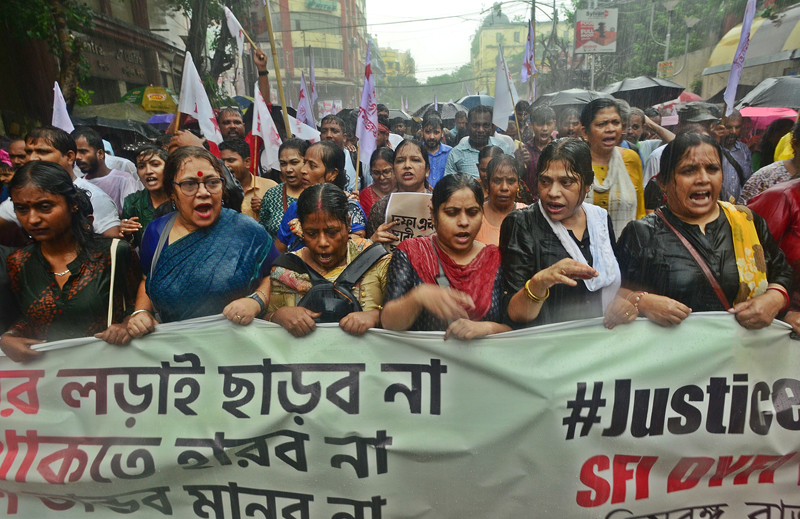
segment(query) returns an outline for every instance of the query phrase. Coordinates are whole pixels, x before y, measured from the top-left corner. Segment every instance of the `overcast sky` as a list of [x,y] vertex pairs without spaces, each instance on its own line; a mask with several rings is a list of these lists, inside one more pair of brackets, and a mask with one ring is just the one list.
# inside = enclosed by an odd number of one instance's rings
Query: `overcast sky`
[[[397,1],[375,0],[366,0],[366,15],[369,35],[377,36],[379,46],[394,48],[401,51],[409,50],[416,63],[417,79],[423,82],[430,76],[450,73],[470,61],[470,40],[481,20],[486,17],[493,2],[476,0],[401,0]],[[510,19],[516,14],[524,15],[526,21],[530,12],[530,3],[520,1],[504,2],[503,11]],[[396,23],[384,25],[389,22],[410,21],[412,23]],[[416,21],[431,18],[443,18],[438,20]],[[537,15],[537,19],[544,19],[543,15]]]

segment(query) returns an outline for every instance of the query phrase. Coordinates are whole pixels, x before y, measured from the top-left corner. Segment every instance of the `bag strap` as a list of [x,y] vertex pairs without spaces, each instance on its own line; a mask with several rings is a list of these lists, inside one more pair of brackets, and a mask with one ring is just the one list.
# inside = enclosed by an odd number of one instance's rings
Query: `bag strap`
[[[110,249],[111,261],[111,273],[109,293],[108,311],[107,320],[107,327],[111,326],[113,318],[113,303],[114,291],[116,268],[117,250],[120,239],[114,238],[112,241]],[[125,300],[123,296],[123,308],[124,310]]]
[[655,213],[669,228],[679,239],[684,246],[690,253],[711,285],[715,293],[725,309],[725,310],[732,309],[720,285],[706,263],[702,258],[697,251],[691,244],[666,218],[660,208],[655,210]]
[[178,213],[176,212],[170,216],[161,234],[152,258],[150,268],[151,275],[157,263],[163,249],[166,244],[167,240],[177,218]]
[[744,177],[743,167],[738,163],[729,151],[722,146],[720,148],[727,159],[729,161],[736,171],[740,182],[740,186],[744,187],[746,180]]
[[290,253],[285,253],[276,258],[272,265],[289,269],[299,273],[308,275],[313,286],[323,283],[331,283],[313,269],[309,267],[307,263],[298,255]]
[[352,287],[373,265],[388,253],[383,245],[376,242],[371,245],[367,248],[347,266],[334,282],[335,285],[342,285],[348,288]]
[[438,286],[445,288],[449,288],[450,284],[449,280],[444,272],[443,267],[435,243],[434,239],[434,235],[431,235],[430,238],[433,249],[435,254],[437,258],[439,273],[435,280]]
[[287,191],[287,187],[286,183],[283,183],[282,190],[282,202],[284,214],[286,212],[288,208]]

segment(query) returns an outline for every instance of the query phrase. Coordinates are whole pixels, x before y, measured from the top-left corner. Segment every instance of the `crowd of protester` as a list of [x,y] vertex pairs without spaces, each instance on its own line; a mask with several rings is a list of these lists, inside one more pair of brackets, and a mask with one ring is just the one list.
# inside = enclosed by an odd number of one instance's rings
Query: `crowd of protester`
[[[450,129],[435,111],[417,121],[389,120],[387,107],[379,105],[379,145],[363,172],[355,155],[354,114],[328,115],[320,121],[320,142],[284,139],[279,151],[280,172],[262,167],[258,139],[248,133],[239,109],[222,110],[218,122],[225,140],[218,147],[185,130],[140,146],[133,165],[108,154],[98,132],[82,127],[70,134],[53,127],[38,127],[0,152],[0,257],[6,266],[0,273],[0,349],[15,362],[39,356],[32,347],[41,342],[91,335],[117,345],[153,332],[157,324],[219,314],[241,326],[260,318],[278,324],[297,337],[312,333],[319,322],[336,322],[349,334],[362,335],[370,328],[445,332],[445,338],[471,339],[519,328],[598,317],[611,329],[643,316],[663,326],[679,325],[692,312],[728,310],[748,330],[765,327],[778,317],[800,331],[800,157],[800,123],[777,119],[751,148],[741,140],[744,118],[737,112],[723,118],[717,106],[698,102],[680,107],[678,125],[671,131],[661,126],[657,110],[601,98],[582,107],[559,110],[520,102],[512,125],[504,132],[492,125],[493,108],[479,105],[458,116]],[[391,193],[428,193],[434,234],[400,240],[386,214]]]

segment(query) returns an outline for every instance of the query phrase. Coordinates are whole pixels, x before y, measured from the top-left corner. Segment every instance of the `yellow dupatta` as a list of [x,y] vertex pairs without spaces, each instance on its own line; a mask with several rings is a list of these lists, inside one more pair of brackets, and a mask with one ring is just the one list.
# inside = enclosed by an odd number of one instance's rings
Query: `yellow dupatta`
[[768,286],[764,251],[759,239],[753,220],[753,213],[744,206],[719,201],[720,206],[724,212],[732,230],[733,243],[740,283],[740,287],[733,305],[765,293]]

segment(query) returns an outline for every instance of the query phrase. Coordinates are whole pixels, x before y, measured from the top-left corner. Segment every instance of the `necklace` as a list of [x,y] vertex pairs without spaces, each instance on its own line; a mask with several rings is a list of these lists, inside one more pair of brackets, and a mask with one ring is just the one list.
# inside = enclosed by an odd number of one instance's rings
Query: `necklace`
[[52,273],[56,276],[60,276],[58,277],[64,276],[70,273],[70,270],[68,269],[65,271],[60,273],[54,272]]

